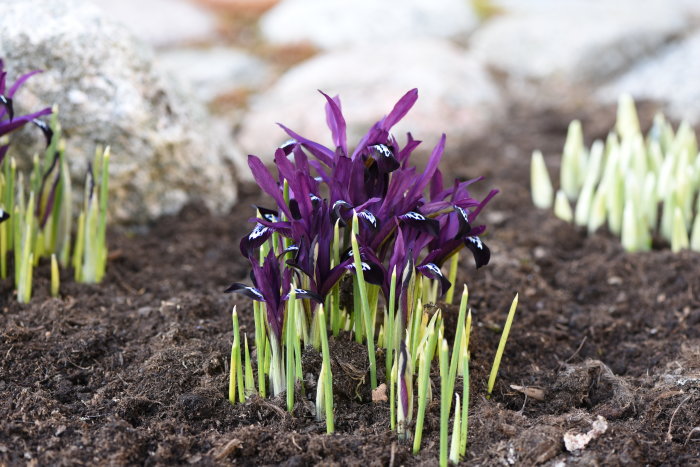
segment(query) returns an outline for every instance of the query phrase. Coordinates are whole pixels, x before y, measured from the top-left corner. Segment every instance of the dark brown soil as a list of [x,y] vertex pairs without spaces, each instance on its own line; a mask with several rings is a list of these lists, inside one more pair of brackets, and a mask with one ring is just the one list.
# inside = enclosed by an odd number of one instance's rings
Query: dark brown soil
[[[436,400],[430,407],[425,426],[423,449],[417,457],[389,431],[387,403],[371,403],[367,386],[365,349],[344,337],[332,343],[336,381],[336,434],[328,436],[312,414],[320,356],[310,349],[305,356],[306,384],[299,388],[294,414],[286,414],[284,400],[255,398],[233,407],[226,401],[231,333],[230,308],[238,303],[243,332],[253,333],[250,302],[220,293],[231,281],[246,279],[247,267],[237,253],[238,238],[248,229],[249,206],[258,194],[250,191],[230,216],[214,218],[195,206],[156,223],[146,235],[114,234],[107,278],[98,286],[76,284],[64,275],[61,300],[49,298],[46,266],[37,273],[35,297],[30,306],[17,305],[8,282],[2,283],[0,299],[0,465],[148,464],[335,465],[437,465],[439,408]],[[513,110],[509,128],[495,129],[491,137],[450,155],[454,176],[487,175],[483,188],[498,187],[503,191],[485,213],[493,263],[477,272],[466,261],[459,278],[468,282],[475,321],[473,340],[472,396],[467,464],[476,465],[698,465],[700,457],[700,254],[673,254],[666,249],[640,254],[626,254],[612,237],[602,232],[591,237],[532,207],[528,189],[530,151],[541,147],[553,167],[569,118],[582,116],[587,136],[602,136],[615,115],[611,108],[583,116]],[[516,291],[520,293],[520,303],[492,399],[485,398],[485,385],[508,307]],[[607,431],[581,451],[568,453],[562,439],[567,432],[586,433],[599,416],[607,420]],[[510,385],[541,389],[543,401],[527,397]]]

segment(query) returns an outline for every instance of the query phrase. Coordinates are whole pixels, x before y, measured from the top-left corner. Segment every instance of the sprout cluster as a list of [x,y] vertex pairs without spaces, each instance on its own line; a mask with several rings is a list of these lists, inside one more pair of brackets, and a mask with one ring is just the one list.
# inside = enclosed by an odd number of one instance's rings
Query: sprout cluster
[[[99,150],[89,168],[85,186],[85,203],[79,217],[75,244],[71,244],[71,229],[73,222],[71,180],[65,156],[65,143],[62,139],[57,109],[47,108],[27,115],[15,116],[13,96],[21,85],[37,72],[22,75],[11,87],[6,88],[6,73],[0,61],[0,277],[7,278],[9,265],[14,265],[14,280],[19,303],[27,303],[31,299],[33,270],[42,258],[51,258],[51,295],[58,296],[60,279],[58,264],[65,266],[73,263],[76,280],[80,282],[100,282],[106,268],[106,226],[109,150]],[[46,147],[42,154],[34,156],[29,177],[17,171],[16,159],[6,156],[10,146],[9,133],[29,123],[37,126],[44,134]],[[52,114],[48,123],[39,117]],[[13,262],[8,262],[8,252],[12,252]],[[96,180],[93,174],[94,169],[98,175]]]
[[[605,142],[596,139],[589,149],[584,146],[582,127],[578,120],[570,124],[561,160],[560,187],[555,196],[542,155],[538,150],[533,153],[531,168],[531,186],[533,202],[538,208],[549,209],[554,198],[554,214],[564,220],[587,228],[590,234],[605,225],[613,234],[620,237],[623,247],[630,252],[651,250],[653,236],[659,236],[667,241],[674,252],[684,249],[700,250],[700,172],[700,158],[696,136],[691,126],[684,120],[676,132],[662,114],[657,114],[647,135],[642,134],[634,102],[630,96],[624,94],[619,100],[616,128],[609,133]],[[574,210],[570,203],[576,201]]]
[[[477,268],[489,263],[490,251],[481,238],[486,226],[476,224],[477,215],[497,191],[492,191],[481,201],[469,195],[468,186],[478,180],[456,181],[446,186],[438,166],[445,146],[445,134],[434,149],[423,172],[411,164],[411,155],[420,143],[409,133],[403,146],[389,131],[404,117],[418,98],[415,88],[403,96],[389,114],[375,124],[353,149],[348,146],[340,99],[322,93],[326,101],[326,119],[334,145],[330,148],[308,139],[281,125],[291,139],[274,152],[275,175],[254,155],[247,160],[256,182],[275,202],[275,207],[258,207],[253,230],[240,241],[241,253],[250,260],[252,285],[234,282],[226,291],[242,294],[254,300],[255,337],[258,375],[256,388],[246,342],[244,357],[235,312],[231,372],[230,399],[243,401],[250,392],[266,395],[268,380],[274,394],[286,393],[288,410],[293,411],[295,384],[304,382],[301,364],[301,342],[322,349],[323,363],[317,390],[317,415],[326,419],[328,431],[333,432],[332,376],[327,335],[337,336],[342,331],[350,332],[358,342],[367,344],[371,388],[378,387],[376,348],[385,348],[387,385],[390,389],[392,428],[406,438],[413,411],[414,369],[419,369],[418,393],[420,425],[431,391],[426,386],[433,359],[448,354],[440,311],[430,314],[422,305],[436,302],[455,282],[460,250],[465,246],[473,255]],[[466,349],[458,340],[454,346],[442,397],[447,424],[456,375],[464,373]],[[460,326],[463,331],[467,296],[463,297]],[[415,450],[419,450],[421,429],[417,420]],[[341,291],[351,290],[350,299],[341,299]],[[463,410],[467,411],[467,401],[463,395]],[[442,272],[449,260],[449,273]],[[465,415],[457,425],[467,422]]]

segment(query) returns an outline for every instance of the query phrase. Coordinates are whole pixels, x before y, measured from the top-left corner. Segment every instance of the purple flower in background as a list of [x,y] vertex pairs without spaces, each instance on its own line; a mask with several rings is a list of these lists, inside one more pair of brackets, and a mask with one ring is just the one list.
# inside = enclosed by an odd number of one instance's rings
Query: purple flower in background
[[[20,116],[16,116],[14,110],[14,96],[18,89],[31,77],[40,71],[35,71],[22,75],[8,90],[6,81],[7,77],[7,73],[4,68],[4,63],[0,58],[0,137],[10,133],[30,122],[35,123],[45,134],[47,141],[47,146],[51,139],[51,131],[47,125],[42,121],[37,118],[52,113],[51,108],[45,108],[37,112]],[[10,145],[6,144],[0,146],[0,162],[3,160]]]

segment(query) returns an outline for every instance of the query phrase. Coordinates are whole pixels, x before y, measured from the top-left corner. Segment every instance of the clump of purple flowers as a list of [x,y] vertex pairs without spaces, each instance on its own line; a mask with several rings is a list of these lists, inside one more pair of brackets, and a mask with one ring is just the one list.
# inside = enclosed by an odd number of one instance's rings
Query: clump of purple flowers
[[[481,202],[469,196],[468,186],[479,179],[457,182],[445,190],[442,174],[438,168],[445,147],[445,134],[433,151],[426,168],[421,174],[409,163],[411,154],[420,143],[409,132],[407,144],[402,148],[389,131],[410,109],[418,98],[415,88],[401,98],[389,115],[375,124],[350,155],[346,139],[346,124],[341,112],[340,99],[326,96],[326,117],[336,148],[331,149],[304,138],[283,125],[279,125],[293,138],[276,150],[274,159],[279,175],[274,177],[258,157],[251,155],[248,162],[257,184],[276,201],[277,209],[257,208],[262,216],[253,220],[256,224],[252,232],[241,240],[241,253],[252,261],[254,268],[259,267],[255,252],[275,233],[291,241],[291,246],[282,249],[282,242],[275,246],[279,253],[293,253],[293,259],[284,261],[285,265],[294,269],[301,282],[306,278],[312,291],[323,299],[347,269],[352,269],[352,259],[348,257],[335,267],[330,266],[333,226],[336,220],[344,227],[355,212],[362,221],[359,238],[364,262],[371,268],[368,282],[380,285],[385,295],[389,293],[389,273],[394,269],[402,271],[409,260],[415,262],[417,271],[431,279],[440,279],[443,293],[450,286],[438,268],[464,245],[474,253],[477,268],[489,263],[490,251],[479,237],[485,230],[484,225],[472,226],[482,208],[496,194],[495,189]],[[289,187],[288,201],[284,196],[284,185]],[[288,283],[293,275],[287,274],[286,281],[274,280]],[[255,300],[261,298],[253,292]]]
[[[267,331],[275,346],[282,342],[286,311],[285,301],[294,287],[296,298],[304,299],[305,324],[314,320],[315,301],[332,310],[339,309],[339,285],[345,274],[357,277],[351,246],[351,222],[360,222],[356,234],[364,280],[374,286],[375,293],[368,294],[375,309],[381,291],[386,307],[395,306],[387,315],[396,317],[397,333],[392,334],[397,343],[401,340],[416,302],[413,289],[417,274],[429,279],[444,294],[452,285],[441,269],[446,261],[465,247],[473,254],[477,268],[489,263],[490,251],[480,237],[486,226],[475,224],[479,213],[496,192],[492,191],[482,200],[473,199],[468,190],[469,186],[480,179],[453,182],[445,186],[439,164],[444,151],[446,138],[444,134],[430,156],[424,171],[419,171],[411,162],[411,155],[421,143],[409,133],[403,146],[390,132],[417,101],[418,93],[415,88],[402,97],[387,116],[376,122],[353,149],[348,147],[345,122],[339,98],[326,95],[326,120],[332,134],[333,148],[307,139],[284,126],[279,126],[292,138],[275,151],[274,158],[277,174],[271,173],[257,156],[249,156],[248,163],[256,182],[275,202],[275,207],[257,207],[254,230],[240,241],[241,253],[251,261],[253,286],[234,282],[226,291],[243,294],[266,305]],[[374,328],[364,330],[367,340],[375,340]],[[362,324],[350,316],[351,328],[357,330]],[[332,311],[331,328],[337,332]]]

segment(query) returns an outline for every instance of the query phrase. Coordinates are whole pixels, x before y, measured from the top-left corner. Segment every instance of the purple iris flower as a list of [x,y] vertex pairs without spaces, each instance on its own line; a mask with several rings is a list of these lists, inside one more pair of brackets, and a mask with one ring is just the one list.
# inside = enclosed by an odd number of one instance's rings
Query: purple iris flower
[[[14,115],[14,107],[13,98],[18,89],[31,77],[40,71],[35,71],[22,75],[8,90],[6,81],[7,73],[4,68],[4,63],[0,58],[0,137],[18,129],[29,122],[35,123],[44,133],[47,139],[47,146],[51,136],[49,127],[37,118],[52,113],[51,108],[45,108],[40,111],[20,116]],[[0,162],[3,160],[7,152],[9,145],[2,145],[0,148]]]
[[[322,94],[326,100],[326,118],[334,146],[330,148],[305,138],[281,124],[279,125],[292,139],[276,150],[274,157],[277,175],[273,175],[257,156],[249,156],[249,166],[257,183],[275,202],[276,209],[261,209],[252,232],[241,240],[241,251],[257,269],[255,251],[275,233],[288,240],[272,246],[276,255],[267,257],[285,259],[277,266],[280,276],[292,268],[298,276],[297,280],[308,285],[308,290],[323,299],[346,271],[352,271],[354,264],[349,252],[349,235],[344,232],[341,237],[343,255],[335,266],[331,267],[333,233],[336,222],[345,229],[354,214],[361,221],[358,238],[363,269],[368,281],[381,285],[384,295],[388,296],[391,271],[396,270],[400,276],[410,264],[410,276],[416,272],[440,282],[443,294],[451,286],[440,270],[447,259],[465,246],[473,253],[477,268],[489,263],[490,252],[479,236],[485,231],[484,225],[474,225],[479,212],[497,192],[492,190],[482,201],[471,198],[468,186],[479,179],[457,182],[445,189],[442,174],[438,168],[447,141],[444,134],[433,150],[424,171],[420,172],[410,164],[410,157],[420,143],[409,133],[403,147],[391,133],[391,128],[404,117],[416,102],[419,93],[414,88],[401,98],[387,116],[375,123],[351,153],[347,141],[347,128],[339,98]],[[287,203],[283,190],[288,186]]]

